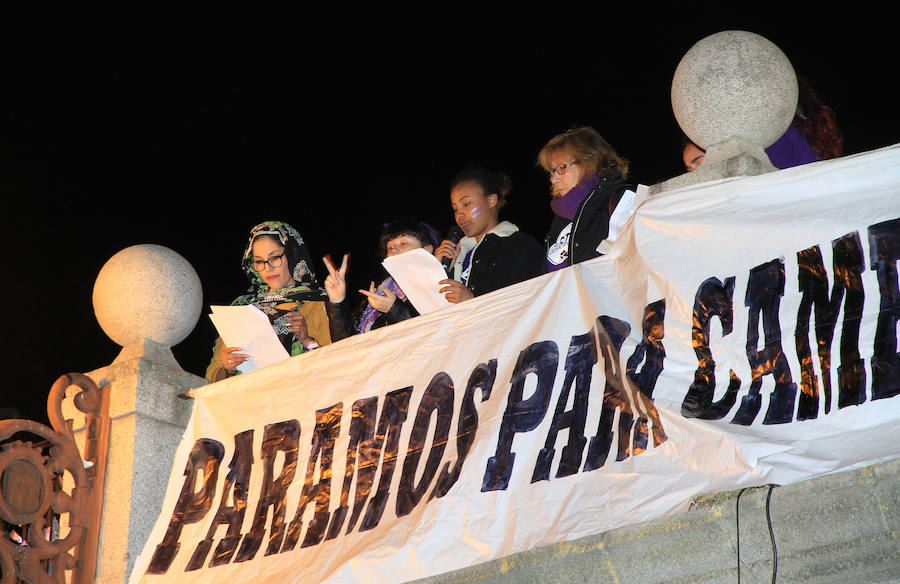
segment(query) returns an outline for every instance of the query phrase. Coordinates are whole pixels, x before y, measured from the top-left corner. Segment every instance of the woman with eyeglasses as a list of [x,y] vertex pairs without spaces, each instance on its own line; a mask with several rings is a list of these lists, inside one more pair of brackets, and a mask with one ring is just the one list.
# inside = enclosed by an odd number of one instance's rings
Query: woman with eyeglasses
[[[274,330],[287,351],[293,356],[331,342],[325,303],[326,295],[324,290],[317,286],[310,254],[301,236],[288,224],[276,221],[267,221],[252,228],[242,262],[242,269],[252,284],[246,293],[234,300],[231,305],[253,304],[268,316]],[[213,382],[236,374],[238,365],[246,361],[248,356],[241,352],[242,347],[225,347],[220,337],[216,342],[212,359],[207,369],[206,378]]]
[[608,235],[610,217],[628,186],[626,182],[628,163],[616,153],[592,127],[578,127],[556,136],[546,143],[538,155],[538,164],[548,172],[551,185],[553,219],[547,235],[546,270],[552,271],[602,255],[597,248]]
[[543,248],[536,240],[509,221],[499,221],[499,210],[504,206],[511,187],[509,176],[480,167],[469,167],[459,172],[451,183],[450,198],[455,220],[464,235],[457,244],[446,238],[433,254],[440,260],[448,257],[451,261],[451,278],[440,281],[441,291],[450,303],[458,303],[534,277],[542,273]]

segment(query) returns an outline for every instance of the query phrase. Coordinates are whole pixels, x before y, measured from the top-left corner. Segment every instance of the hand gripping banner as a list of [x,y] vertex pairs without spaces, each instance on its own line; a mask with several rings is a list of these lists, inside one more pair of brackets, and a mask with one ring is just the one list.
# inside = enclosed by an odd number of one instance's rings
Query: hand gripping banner
[[682,511],[695,495],[770,483],[787,484],[900,456],[900,361],[896,336],[900,305],[897,264],[900,253],[900,147],[755,176],[724,180],[652,196],[637,211],[606,256],[195,390],[193,415],[176,455],[162,512],[131,577],[134,583],[304,582],[403,582]]

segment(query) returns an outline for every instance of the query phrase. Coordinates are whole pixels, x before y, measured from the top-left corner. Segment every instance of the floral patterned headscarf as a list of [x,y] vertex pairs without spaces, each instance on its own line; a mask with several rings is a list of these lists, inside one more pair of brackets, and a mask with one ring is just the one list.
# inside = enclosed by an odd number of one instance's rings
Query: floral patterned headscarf
[[[276,221],[267,221],[256,226],[252,229],[242,261],[242,268],[251,283],[249,291],[233,301],[233,305],[253,304],[268,316],[277,335],[291,355],[301,352],[299,340],[289,331],[286,315],[304,302],[327,299],[326,291],[318,286],[312,267],[311,256],[300,234],[288,224]],[[296,285],[275,290],[271,289],[253,266],[253,257],[252,246],[255,239],[263,235],[275,236],[285,248],[285,258]]]
[[252,230],[244,254],[242,264],[243,271],[250,281],[253,289],[268,289],[268,285],[253,266],[253,255],[252,248],[254,240],[258,237],[264,235],[274,236],[285,248],[285,257],[288,262],[289,271],[297,285],[305,285],[309,287],[316,287],[315,273],[312,269],[312,259],[307,247],[299,233],[292,227],[285,223],[277,221],[269,221],[256,225]]

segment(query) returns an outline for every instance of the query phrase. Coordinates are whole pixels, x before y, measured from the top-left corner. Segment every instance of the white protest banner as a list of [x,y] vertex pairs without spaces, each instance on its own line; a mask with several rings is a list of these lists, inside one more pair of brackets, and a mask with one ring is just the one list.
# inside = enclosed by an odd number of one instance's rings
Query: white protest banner
[[762,176],[720,181],[652,196],[636,212],[606,256],[195,390],[194,413],[176,455],[162,512],[131,577],[134,583],[352,582],[402,582],[685,510],[694,495],[770,483],[784,484],[900,457],[900,357],[897,352],[897,323],[900,313],[897,260],[900,255],[900,147],[788,169]]

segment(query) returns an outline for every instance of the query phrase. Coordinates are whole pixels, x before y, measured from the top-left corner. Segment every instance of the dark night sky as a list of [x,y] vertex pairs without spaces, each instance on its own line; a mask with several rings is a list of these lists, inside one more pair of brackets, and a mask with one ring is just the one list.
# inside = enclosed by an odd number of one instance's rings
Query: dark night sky
[[[129,244],[154,243],[170,247],[191,262],[202,280],[205,305],[229,302],[247,286],[238,266],[249,228],[266,218],[287,220],[304,235],[315,257],[351,252],[351,285],[358,289],[379,274],[374,245],[382,223],[401,216],[419,216],[443,232],[451,225],[447,184],[459,168],[474,161],[511,174],[514,187],[506,216],[540,240],[550,218],[546,178],[533,162],[544,141],[573,125],[592,124],[632,165],[632,179],[649,185],[680,173],[679,132],[669,101],[670,80],[680,58],[697,41],[720,30],[739,29],[759,33],[778,45],[837,113],[849,154],[900,142],[900,120],[887,74],[896,68],[895,38],[876,29],[888,17],[785,14],[748,15],[751,6],[723,9],[700,1],[665,10],[642,4],[629,15],[602,6],[591,12],[564,5],[493,19],[484,12],[424,17],[419,12],[363,13],[350,10],[195,12],[86,11],[77,7],[0,14],[0,189],[8,263],[3,284],[2,354],[5,360],[1,405],[16,405],[25,416],[44,421],[46,393],[58,375],[108,365],[120,351],[95,321],[90,297],[95,277],[108,258]],[[173,350],[184,369],[202,375],[216,334],[204,312],[194,332]]]

